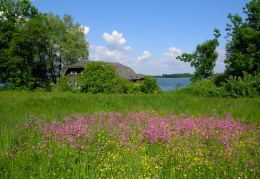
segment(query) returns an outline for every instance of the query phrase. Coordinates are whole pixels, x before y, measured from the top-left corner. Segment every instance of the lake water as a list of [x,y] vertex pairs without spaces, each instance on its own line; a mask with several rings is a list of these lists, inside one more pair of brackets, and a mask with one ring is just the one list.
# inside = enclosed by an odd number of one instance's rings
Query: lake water
[[188,78],[157,78],[157,82],[160,87],[162,91],[167,91],[174,90],[179,87],[184,87],[190,84],[190,79]]

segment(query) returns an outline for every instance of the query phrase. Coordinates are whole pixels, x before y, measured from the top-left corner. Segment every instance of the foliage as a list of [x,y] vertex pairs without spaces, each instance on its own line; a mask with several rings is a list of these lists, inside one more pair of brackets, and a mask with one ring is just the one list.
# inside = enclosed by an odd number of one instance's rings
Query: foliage
[[143,83],[140,86],[140,88],[141,92],[146,93],[156,93],[160,92],[160,89],[156,79],[149,76],[145,76],[144,79]]
[[221,87],[217,87],[213,81],[209,79],[207,79],[199,82],[195,82],[188,86],[186,90],[187,90],[191,93],[199,96],[210,97],[225,97],[227,96],[227,92],[222,88]]
[[[245,73],[243,77],[236,77],[230,76],[227,78],[225,74],[220,74],[206,80],[199,82],[192,83],[191,85],[187,87],[187,90],[193,94],[201,96],[212,97],[230,97],[234,98],[243,97],[255,97],[260,96],[260,74],[253,75]],[[225,79],[224,81],[222,80]]]
[[194,81],[199,81],[203,79],[205,79],[213,75],[213,70],[216,64],[217,56],[218,58],[218,53],[216,52],[216,48],[219,44],[218,39],[221,35],[218,29],[214,29],[214,34],[215,38],[211,40],[208,40],[203,43],[198,45],[194,53],[190,54],[185,53],[180,56],[179,56],[175,59],[178,59],[185,62],[190,62],[192,67],[195,67],[195,73],[193,77],[191,77],[191,81],[196,82]]
[[230,76],[226,81],[225,83],[222,83],[222,87],[229,93],[229,97],[236,97],[234,98],[243,97],[255,97],[260,96],[260,74],[254,75],[249,74],[245,73],[243,77],[235,77]]
[[71,87],[70,82],[67,76],[62,76],[62,78],[61,76],[57,85],[59,91],[72,91],[72,85]]
[[260,69],[260,10],[260,0],[252,0],[251,2],[247,3],[245,7],[243,8],[244,12],[248,17],[243,21],[242,17],[238,15],[233,15],[229,14],[228,17],[232,23],[227,25],[227,32],[228,30],[226,48],[227,58],[225,61],[226,65],[226,69],[225,73],[229,75],[236,76],[243,76],[243,73],[247,73],[251,74],[255,73],[259,73]]
[[74,24],[71,15],[64,15],[62,19],[57,15],[56,16],[50,13],[46,15],[46,17],[48,28],[47,34],[48,34],[46,55],[42,57],[47,63],[48,72],[50,75],[53,82],[56,83],[62,73],[64,73],[66,67],[71,64],[75,63],[79,60],[88,58],[88,44],[85,38],[84,30],[78,23]]
[[222,83],[226,81],[226,80],[229,76],[225,73],[217,73],[215,74],[209,78],[207,79],[209,79],[218,87],[219,87],[223,84]]
[[94,62],[89,64],[88,64],[84,67],[83,74],[79,76],[76,80],[79,85],[80,83],[80,91],[90,93],[127,93],[127,86],[129,85],[130,81],[126,79],[124,79],[117,74],[115,68],[111,65],[107,63],[101,62]]
[[49,88],[51,82],[56,83],[61,74],[66,66],[77,61],[79,58],[87,58],[88,54],[88,47],[83,30],[79,24],[74,24],[71,16],[65,15],[61,20],[59,16],[55,16],[52,14],[40,14],[36,8],[27,0],[1,0],[0,9],[1,14],[0,19],[1,24],[0,29],[0,83],[8,83],[11,88],[32,90],[38,88]]
[[127,93],[130,94],[141,94],[142,93],[140,87],[141,89],[141,84],[139,83],[133,83],[129,85],[128,84],[128,88]]
[[[8,82],[8,84],[14,88],[26,88],[30,89],[33,88],[35,79],[32,75],[33,67],[33,62],[31,57],[35,51],[32,50],[33,46],[23,33],[27,32],[22,30],[24,29],[23,24],[27,24],[31,22],[29,21],[34,18],[38,15],[37,9],[31,5],[30,1],[26,0],[17,1],[9,0],[2,0],[0,6],[1,13],[0,20],[1,24],[0,29],[0,72],[0,82],[4,83]],[[23,44],[24,48],[20,48]]]

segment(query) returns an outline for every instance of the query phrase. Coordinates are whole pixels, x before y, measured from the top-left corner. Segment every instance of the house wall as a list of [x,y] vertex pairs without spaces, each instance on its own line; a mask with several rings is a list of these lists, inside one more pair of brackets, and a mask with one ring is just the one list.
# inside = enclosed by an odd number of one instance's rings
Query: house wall
[[72,86],[76,85],[75,84],[75,81],[76,77],[82,74],[83,68],[82,69],[80,68],[73,68],[69,69],[66,76],[68,77],[70,81]]

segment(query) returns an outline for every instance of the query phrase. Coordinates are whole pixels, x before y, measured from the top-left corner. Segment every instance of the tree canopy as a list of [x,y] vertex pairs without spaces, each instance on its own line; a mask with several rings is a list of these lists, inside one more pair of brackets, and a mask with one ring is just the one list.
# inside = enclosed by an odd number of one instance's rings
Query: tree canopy
[[39,87],[47,88],[51,82],[56,83],[67,65],[74,63],[80,59],[88,57],[88,44],[85,38],[84,31],[78,23],[74,24],[72,16],[66,15],[62,18],[61,18],[52,14],[42,14],[33,6],[29,0],[0,0],[0,24],[1,22],[0,31],[0,83],[6,83],[13,88],[18,88],[33,89]]
[[221,35],[219,30],[215,28],[214,33],[215,38],[211,40],[208,40],[201,44],[197,45],[196,50],[192,54],[184,53],[176,58],[178,59],[185,62],[190,62],[192,67],[195,67],[195,73],[193,77],[191,77],[191,81],[199,81],[213,75],[214,69],[218,55],[217,51],[216,53],[216,48],[219,44],[218,39]]
[[225,61],[226,65],[226,69],[225,73],[229,75],[236,76],[242,76],[246,73],[252,74],[259,73],[260,69],[260,0],[252,0],[251,2],[247,3],[243,9],[243,12],[248,16],[244,21],[238,14],[234,15],[229,14],[228,17],[232,23],[227,25],[227,29],[226,29],[228,33],[226,38],[227,38],[226,50],[227,56]]

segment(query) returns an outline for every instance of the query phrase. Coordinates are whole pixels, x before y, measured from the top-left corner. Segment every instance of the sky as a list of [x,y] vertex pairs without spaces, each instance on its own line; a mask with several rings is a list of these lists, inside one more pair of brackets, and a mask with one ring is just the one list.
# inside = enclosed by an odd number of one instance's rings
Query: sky
[[52,13],[61,17],[65,14],[70,14],[73,18],[75,23],[78,23],[85,28],[86,39],[89,44],[89,60],[111,62],[118,62],[130,67],[137,73],[141,73],[147,75],[156,75],[180,73],[194,73],[194,67],[190,67],[190,63],[181,62],[175,58],[183,53],[193,53],[197,45],[214,38],[213,34],[215,28],[219,29],[222,35],[219,39],[220,44],[217,50],[219,54],[214,73],[224,72],[225,68],[224,60],[225,58],[226,30],[225,32],[226,24],[231,22],[227,17],[229,13],[238,15],[245,17],[242,9],[249,0],[32,0],[32,4],[42,13]]

